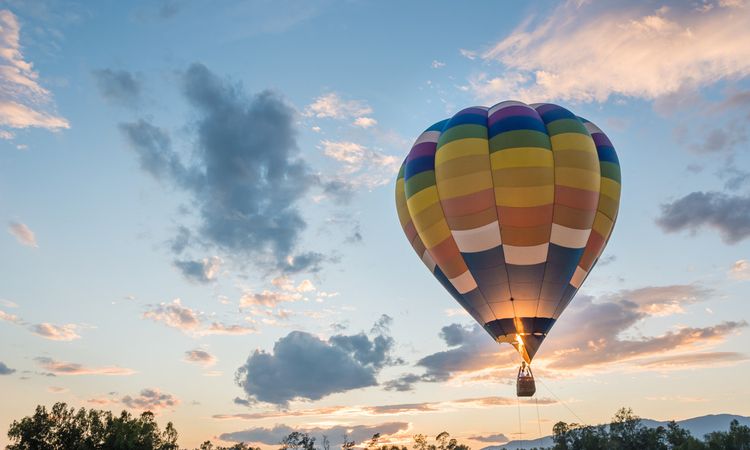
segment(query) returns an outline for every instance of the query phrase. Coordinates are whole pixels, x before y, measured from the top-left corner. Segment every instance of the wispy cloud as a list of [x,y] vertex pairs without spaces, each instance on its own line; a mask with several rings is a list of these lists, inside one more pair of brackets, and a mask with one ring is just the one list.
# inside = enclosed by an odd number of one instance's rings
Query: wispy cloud
[[[261,412],[230,414],[218,414],[211,417],[218,420],[256,420],[273,418],[316,417],[341,418],[357,418],[387,416],[422,415],[422,414],[439,413],[461,410],[486,409],[500,407],[513,407],[517,405],[518,400],[514,397],[487,396],[489,397],[480,397],[464,398],[435,402],[403,403],[404,404],[334,406],[308,409],[276,410]],[[534,400],[538,405],[550,405],[558,402],[552,398],[541,397]]]
[[33,333],[46,339],[60,341],[70,341],[78,339],[81,337],[78,333],[79,326],[75,324],[56,325],[48,323],[42,323],[38,324],[32,325],[29,328]]
[[226,324],[219,322],[207,320],[204,314],[189,307],[183,306],[180,299],[175,299],[171,302],[152,306],[142,314],[142,318],[149,319],[167,325],[167,326],[195,336],[216,335],[238,335],[251,334],[257,332],[255,328],[250,326],[231,324]]
[[349,119],[361,117],[371,114],[373,110],[367,103],[357,100],[344,100],[336,92],[331,92],[318,97],[305,109],[304,114],[311,117],[341,119]]
[[20,325],[24,323],[23,320],[16,315],[8,313],[4,311],[0,310],[0,320],[6,321],[12,323]]
[[10,10],[0,10],[0,126],[15,128],[37,127],[54,131],[70,127],[68,121],[55,113],[51,93],[39,84],[39,74],[34,70],[31,62],[27,61],[21,51],[20,36],[20,25],[16,16]]
[[8,225],[8,229],[9,233],[15,237],[20,244],[34,248],[38,248],[38,245],[35,234],[26,224],[19,222],[11,221]]
[[389,183],[398,171],[399,162],[396,157],[351,141],[338,141],[324,140],[320,142],[324,155],[341,164],[340,175],[336,180],[346,183],[354,188],[364,187],[370,189]]
[[196,349],[185,352],[184,360],[187,362],[200,364],[205,367],[211,366],[215,364],[217,360],[215,356],[202,349]]
[[741,362],[750,360],[747,355],[735,352],[700,352],[702,353],[686,354],[671,356],[649,360],[642,363],[645,367],[654,369],[665,370],[677,370],[685,368],[715,367],[719,366],[732,365]]
[[197,329],[201,324],[199,317],[199,313],[190,308],[183,306],[180,299],[175,299],[170,303],[163,303],[143,313],[144,318],[163,323],[170,327],[176,328],[183,331],[192,331]]
[[113,104],[128,107],[135,107],[140,103],[143,89],[142,82],[138,79],[130,72],[126,70],[100,69],[102,70],[94,70],[92,74],[96,82],[97,87],[101,96],[107,101]]
[[729,277],[740,280],[750,280],[750,263],[748,260],[742,259],[735,262],[729,272]]
[[158,389],[152,388],[143,389],[137,396],[126,395],[120,399],[120,402],[127,407],[132,409],[152,411],[152,412],[175,407],[180,403],[178,398],[171,394],[162,392]]
[[354,120],[353,125],[362,128],[366,128],[364,129],[370,128],[374,126],[378,123],[376,119],[369,117],[359,117]]
[[64,376],[91,375],[118,376],[126,376],[136,374],[134,370],[117,366],[101,366],[97,367],[91,366],[85,366],[81,364],[56,360],[48,357],[39,357],[35,359],[42,368],[55,375]]
[[472,78],[468,86],[477,97],[491,102],[505,97],[529,101],[569,100],[602,102],[614,95],[652,99],[687,88],[710,85],[719,80],[740,78],[750,74],[750,48],[745,44],[750,37],[750,18],[743,6],[720,2],[703,12],[688,2],[672,2],[671,6],[652,10],[652,3],[644,2],[640,5],[621,3],[612,8],[600,8],[595,4],[579,6],[568,1],[540,20],[528,20],[504,39],[479,54],[484,61],[501,63],[501,75],[483,73]]

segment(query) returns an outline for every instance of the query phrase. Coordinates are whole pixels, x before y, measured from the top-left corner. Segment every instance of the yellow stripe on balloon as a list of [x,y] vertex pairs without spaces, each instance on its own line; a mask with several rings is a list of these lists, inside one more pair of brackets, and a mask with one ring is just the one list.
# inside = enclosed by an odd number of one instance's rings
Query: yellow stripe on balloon
[[552,152],[548,149],[533,147],[520,147],[516,148],[506,149],[492,153],[490,157],[491,163],[492,170],[500,169],[522,167],[553,167],[555,163]]

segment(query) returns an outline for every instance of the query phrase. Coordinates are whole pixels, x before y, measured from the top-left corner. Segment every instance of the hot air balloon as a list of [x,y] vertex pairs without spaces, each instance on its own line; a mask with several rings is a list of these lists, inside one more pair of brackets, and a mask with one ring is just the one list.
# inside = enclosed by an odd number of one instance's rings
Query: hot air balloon
[[552,104],[526,104],[516,101],[504,101],[492,107],[471,107],[431,126],[418,137],[400,169],[396,185],[396,202],[399,219],[407,238],[421,260],[456,301],[499,343],[508,343],[515,347],[523,359],[517,381],[517,395],[533,396],[535,387],[530,365],[541,344],[585,280],[600,256],[612,232],[618,213],[621,184],[619,161],[612,143],[597,126],[560,106]]

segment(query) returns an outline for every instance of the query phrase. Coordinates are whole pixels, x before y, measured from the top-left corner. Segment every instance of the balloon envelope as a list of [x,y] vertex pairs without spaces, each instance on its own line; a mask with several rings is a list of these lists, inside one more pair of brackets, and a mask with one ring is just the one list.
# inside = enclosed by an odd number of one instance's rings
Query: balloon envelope
[[512,344],[527,362],[531,362],[541,343],[592,269],[609,239],[618,213],[621,183],[618,157],[608,137],[592,123],[555,104],[527,104],[507,100],[492,107],[471,107],[433,125],[419,136],[400,169],[396,185],[396,202],[399,219],[407,238],[420,258],[443,286],[495,340]]

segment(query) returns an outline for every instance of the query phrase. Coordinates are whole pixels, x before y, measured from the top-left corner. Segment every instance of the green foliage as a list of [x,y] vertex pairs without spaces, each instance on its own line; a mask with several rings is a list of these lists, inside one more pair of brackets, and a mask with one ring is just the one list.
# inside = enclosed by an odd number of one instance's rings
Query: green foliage
[[118,417],[107,411],[68,408],[65,403],[56,403],[49,412],[44,406],[38,406],[33,416],[24,418],[11,424],[8,434],[11,444],[7,446],[7,450],[54,450],[58,449],[75,450],[178,450],[177,441],[177,432],[169,422],[164,431],[160,430],[151,412],[145,412],[136,418],[124,410]]
[[654,428],[644,426],[639,418],[628,408],[622,408],[615,415],[608,427],[601,425],[596,427],[558,422],[553,429],[553,450],[640,450],[644,449],[655,450],[750,450],[750,427],[740,425],[736,420],[731,421],[729,432],[716,431],[706,435],[703,441],[693,437],[689,431],[681,428],[673,421],[668,424],[666,428],[661,426]]

